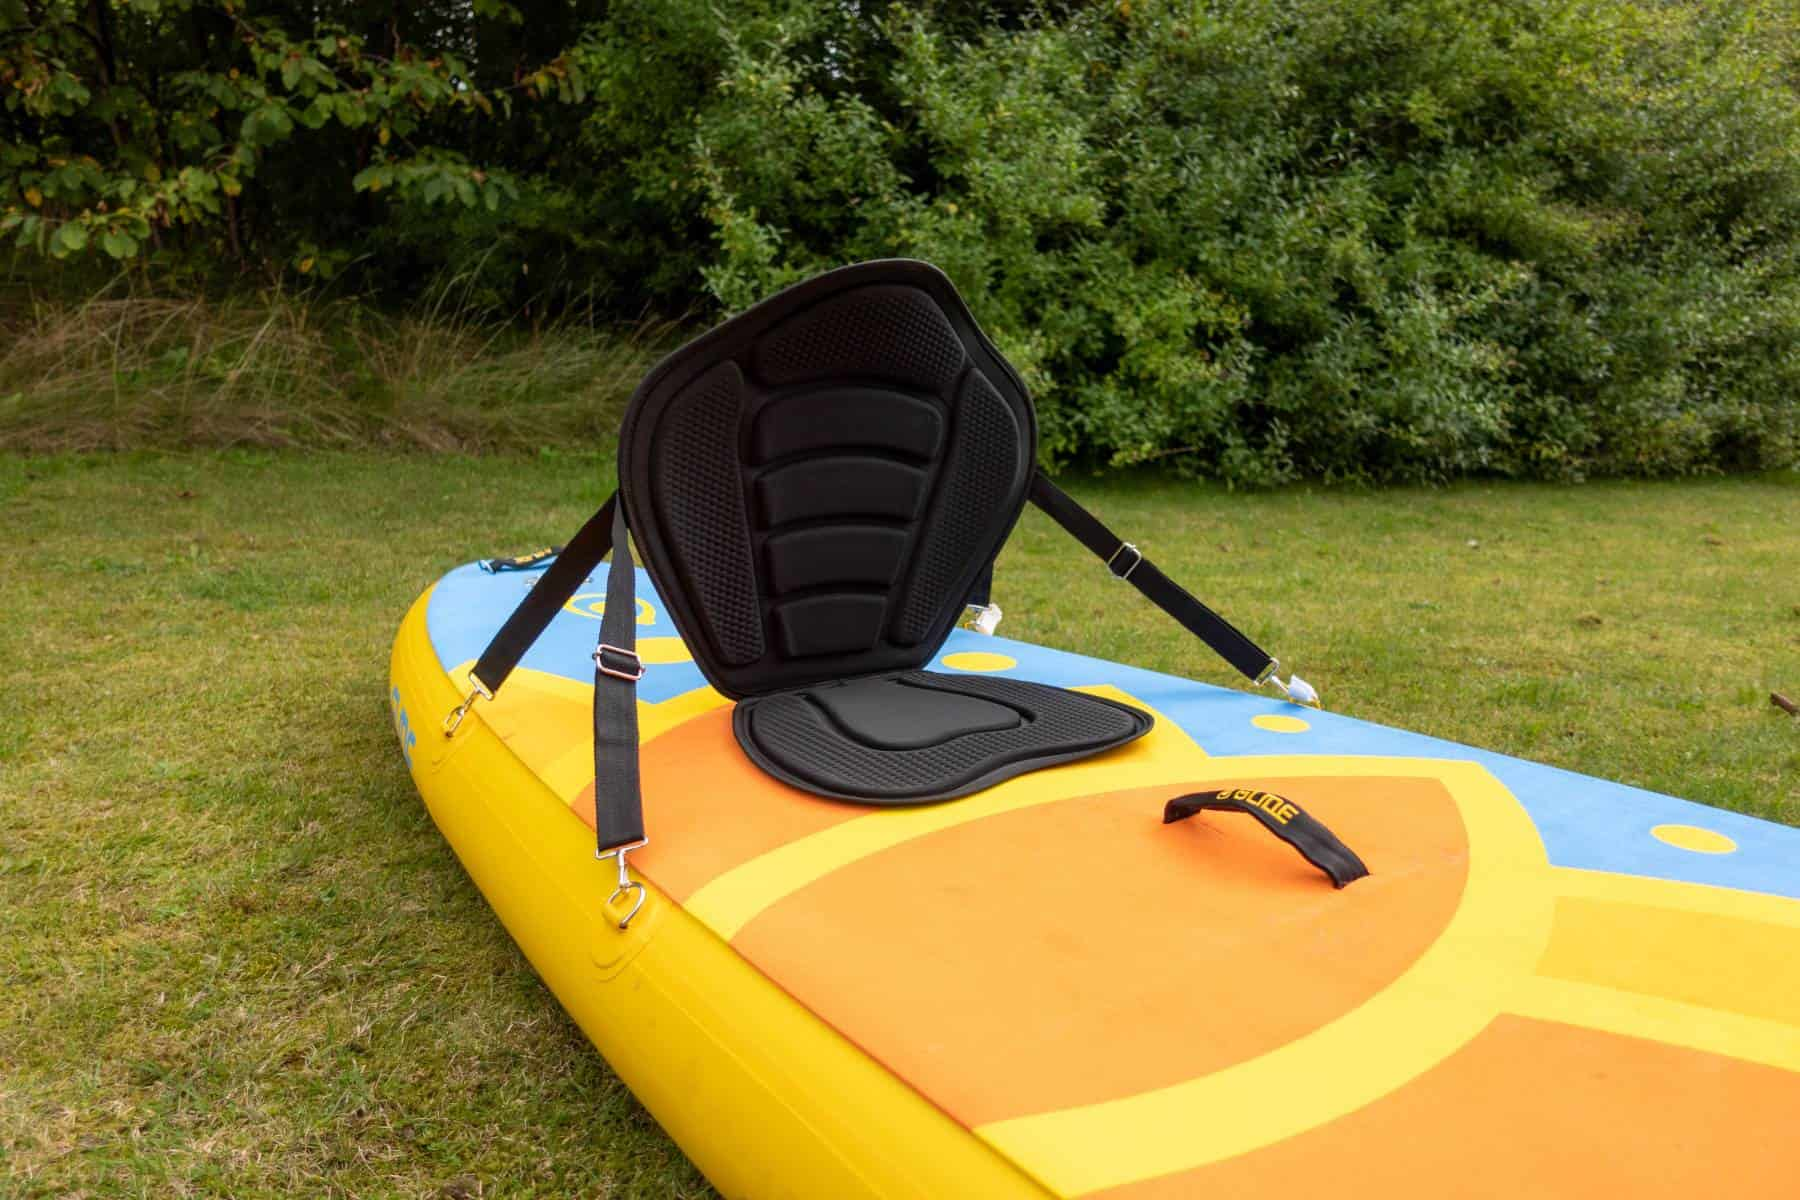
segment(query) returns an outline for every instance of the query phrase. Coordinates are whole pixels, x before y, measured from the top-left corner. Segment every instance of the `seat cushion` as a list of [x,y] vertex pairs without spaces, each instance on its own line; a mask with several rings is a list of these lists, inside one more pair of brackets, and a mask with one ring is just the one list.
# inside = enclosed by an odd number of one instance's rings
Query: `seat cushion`
[[777,779],[814,794],[872,804],[918,804],[955,798],[1025,772],[1099,753],[1133,741],[1151,729],[1152,719],[1140,710],[1107,699],[1031,682],[911,671],[808,686],[740,701],[732,721],[739,745],[755,763]]

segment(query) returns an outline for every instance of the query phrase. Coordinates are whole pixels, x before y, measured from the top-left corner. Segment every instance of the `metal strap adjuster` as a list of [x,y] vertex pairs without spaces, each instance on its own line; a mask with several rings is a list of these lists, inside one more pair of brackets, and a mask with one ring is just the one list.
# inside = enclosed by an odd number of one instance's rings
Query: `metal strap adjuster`
[[[1135,544],[1122,541],[1119,546],[1106,560],[1105,564],[1109,572],[1118,580],[1128,580],[1133,572],[1144,560],[1144,556]],[[1128,566],[1122,571],[1114,569],[1114,562],[1128,550],[1134,557]]]
[[[593,658],[597,669],[604,674],[630,682],[636,682],[644,676],[645,668],[638,654],[630,650],[601,642],[594,653]],[[607,661],[610,653],[612,661]],[[627,665],[617,665],[622,661]]]

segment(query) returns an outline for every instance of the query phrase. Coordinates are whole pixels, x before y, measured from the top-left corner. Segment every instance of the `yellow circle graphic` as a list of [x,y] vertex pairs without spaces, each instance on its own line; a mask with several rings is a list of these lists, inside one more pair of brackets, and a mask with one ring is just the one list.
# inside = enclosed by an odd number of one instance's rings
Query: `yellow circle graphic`
[[1660,841],[1680,849],[1698,853],[1719,855],[1732,853],[1738,848],[1736,842],[1726,835],[1700,827],[1682,824],[1660,824],[1651,829],[1651,835]]
[[987,672],[1008,670],[1017,666],[1017,659],[997,653],[977,651],[969,651],[947,655],[941,661],[943,666],[958,670],[974,672]]
[[1302,718],[1292,716],[1275,714],[1260,714],[1251,718],[1252,725],[1266,731],[1287,734],[1301,733],[1310,730],[1310,723]]
[[[563,606],[564,610],[580,616],[599,619],[603,616],[605,605],[605,592],[579,594],[570,598]],[[656,620],[656,614],[652,606],[644,599],[639,596],[636,600],[637,611],[636,624],[642,626],[653,625]]]

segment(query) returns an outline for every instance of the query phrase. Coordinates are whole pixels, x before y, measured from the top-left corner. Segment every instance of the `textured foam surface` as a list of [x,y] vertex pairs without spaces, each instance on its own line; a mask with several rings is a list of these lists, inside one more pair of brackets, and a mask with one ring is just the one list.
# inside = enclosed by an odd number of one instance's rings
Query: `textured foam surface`
[[941,308],[926,293],[909,286],[873,284],[823,302],[780,327],[759,345],[754,358],[762,376],[774,384],[790,384],[837,377],[877,377],[941,392],[958,378],[967,358],[964,345]]
[[744,394],[743,379],[733,363],[726,362],[709,372],[673,406],[665,435],[657,445],[656,499],[670,526],[685,530],[676,554],[682,575],[696,592],[709,639],[727,663],[754,663],[766,651],[761,622],[757,618],[755,580],[744,504],[735,467],[738,416]]
[[930,634],[936,614],[934,607],[971,558],[979,554],[997,507],[1004,505],[1012,476],[1013,460],[1022,433],[1013,414],[985,376],[972,372],[967,378],[956,414],[957,425],[930,513],[914,549],[916,567],[898,606],[890,636],[901,645],[916,645]]
[[1014,679],[969,677],[918,671],[888,677],[847,681],[742,701],[734,714],[734,731],[741,747],[762,768],[783,781],[815,793],[873,803],[904,804],[953,798],[1032,770],[1111,749],[1140,737],[1152,727],[1150,718],[1138,710],[1102,698]]

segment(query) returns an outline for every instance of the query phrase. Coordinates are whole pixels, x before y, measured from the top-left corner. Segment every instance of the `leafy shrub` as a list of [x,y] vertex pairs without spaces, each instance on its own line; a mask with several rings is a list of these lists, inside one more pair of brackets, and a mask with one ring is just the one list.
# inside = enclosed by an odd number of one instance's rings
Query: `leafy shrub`
[[[556,108],[585,98],[565,48],[578,34],[568,15],[547,5],[528,29],[518,7],[500,0],[379,9],[351,3],[296,4],[270,0],[0,0],[0,185],[7,197],[0,227],[20,248],[57,260],[87,255],[125,262],[148,260],[163,273],[226,262],[250,274],[328,277],[359,263],[376,282],[428,280],[447,226],[464,215],[520,208],[531,157],[579,124],[573,112],[557,120]],[[434,237],[384,238],[390,211],[433,218]]]
[[734,309],[826,265],[889,254],[926,258],[946,268],[1040,399],[1047,455],[1092,465],[1150,462],[1253,486],[1300,478],[1437,479],[1469,473],[1564,477],[1786,466],[1800,457],[1800,13],[1783,0],[1727,6],[1644,0],[1136,0],[890,5],[812,0],[621,0],[605,5],[413,5],[403,21],[353,5],[295,7],[266,0],[142,0],[116,5],[0,0],[0,16],[27,32],[0,45],[0,186],[12,192],[1,222],[21,244],[52,255],[111,254],[162,273],[225,260],[272,272],[331,271],[399,296],[454,278],[477,303],[540,315],[575,306],[619,317]]
[[927,14],[893,8],[880,25],[891,53],[866,58],[878,73],[854,76],[819,50],[819,26],[795,21],[778,36],[734,44],[717,102],[701,113],[695,147],[720,250],[705,276],[730,308],[828,264],[886,253],[929,258],[949,270],[1041,399],[1048,451],[1061,458],[1117,463],[1167,459],[1188,470],[1255,485],[1301,477],[1435,479],[1468,472],[1561,476],[1780,465],[1800,455],[1800,19],[1784,4],[1716,10],[1658,3],[1428,0],[1215,0],[1209,3],[1117,3],[957,41]]

